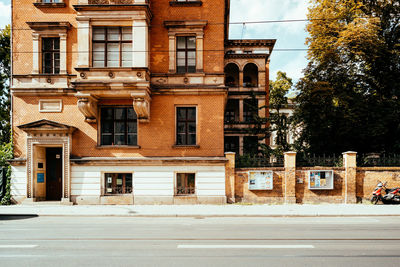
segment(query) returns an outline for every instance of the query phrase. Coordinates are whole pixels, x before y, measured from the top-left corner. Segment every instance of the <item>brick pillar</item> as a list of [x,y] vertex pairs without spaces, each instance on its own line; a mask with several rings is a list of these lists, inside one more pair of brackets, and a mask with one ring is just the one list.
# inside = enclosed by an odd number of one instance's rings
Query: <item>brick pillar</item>
[[226,179],[225,186],[227,201],[229,203],[235,203],[235,152],[227,152],[226,151],[225,156],[228,160],[225,166]]
[[295,189],[296,183],[296,152],[285,152],[284,155],[284,159],[285,175],[284,188],[285,204],[292,204],[296,203]]
[[353,152],[349,151],[350,152],[344,152],[343,155],[343,164],[345,168],[345,199],[344,203],[349,204],[356,203],[357,199],[356,198],[356,170],[357,166],[356,159],[357,152]]

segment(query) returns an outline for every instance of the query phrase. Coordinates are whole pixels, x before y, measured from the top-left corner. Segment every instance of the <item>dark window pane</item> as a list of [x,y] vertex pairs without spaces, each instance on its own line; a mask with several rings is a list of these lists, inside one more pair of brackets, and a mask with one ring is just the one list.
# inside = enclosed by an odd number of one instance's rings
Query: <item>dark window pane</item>
[[194,134],[189,134],[189,138],[187,139],[189,139],[187,145],[196,145],[196,135]]
[[185,134],[178,134],[177,137],[177,144],[180,145],[184,145],[185,143]]
[[177,133],[185,133],[186,131],[186,126],[185,128],[186,124],[183,122],[178,122]]
[[101,144],[104,145],[112,145],[112,135],[104,135],[103,133],[102,137],[102,141]]
[[177,68],[177,72],[180,73],[185,73],[186,71],[186,70],[185,66],[178,66]]
[[128,120],[137,119],[137,116],[133,108],[129,108],[127,109],[128,115]]
[[114,130],[115,134],[124,134],[125,132],[125,122],[115,122],[115,128]]
[[53,49],[55,50],[59,50],[60,48],[60,41],[57,37],[57,39],[53,39],[53,46],[54,44]]
[[180,108],[176,109],[178,110],[178,120],[182,120],[186,119],[186,110],[188,109],[184,108]]
[[137,135],[129,134],[128,137],[128,145],[137,145]]
[[136,133],[137,131],[137,123],[135,122],[128,122],[128,133]]
[[116,108],[115,111],[115,119],[118,120],[123,120],[125,119],[125,115],[126,109],[124,108]]
[[112,120],[113,118],[113,109],[111,108],[103,108],[102,107],[101,112],[102,119]]
[[196,120],[196,108],[188,108],[188,120]]
[[196,67],[194,66],[188,66],[188,71],[186,72],[191,73],[195,73],[196,71]]
[[114,139],[114,144],[117,145],[125,145],[125,134],[115,134]]
[[112,134],[113,130],[113,123],[109,121],[106,121],[102,123],[102,133],[108,133]]
[[194,122],[189,122],[188,125],[188,132],[191,133],[196,133],[196,123]]

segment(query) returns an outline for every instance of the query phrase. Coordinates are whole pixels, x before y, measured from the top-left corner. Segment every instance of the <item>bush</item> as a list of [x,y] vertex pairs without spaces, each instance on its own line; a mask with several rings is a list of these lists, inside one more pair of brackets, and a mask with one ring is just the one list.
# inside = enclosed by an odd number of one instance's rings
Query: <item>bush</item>
[[11,167],[8,163],[7,160],[11,159],[13,155],[12,150],[12,143],[10,142],[11,143],[1,144],[0,147],[0,166],[2,166],[6,168],[7,169],[6,174],[6,190],[5,194],[1,200],[0,199],[0,204],[3,205],[7,205],[11,204]]

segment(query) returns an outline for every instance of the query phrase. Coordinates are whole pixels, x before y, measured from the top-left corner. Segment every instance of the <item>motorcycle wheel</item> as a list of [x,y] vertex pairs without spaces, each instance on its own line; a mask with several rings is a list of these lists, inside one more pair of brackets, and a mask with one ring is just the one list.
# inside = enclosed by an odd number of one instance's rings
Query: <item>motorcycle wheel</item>
[[371,199],[371,204],[376,205],[378,203],[379,199],[377,196],[373,196]]

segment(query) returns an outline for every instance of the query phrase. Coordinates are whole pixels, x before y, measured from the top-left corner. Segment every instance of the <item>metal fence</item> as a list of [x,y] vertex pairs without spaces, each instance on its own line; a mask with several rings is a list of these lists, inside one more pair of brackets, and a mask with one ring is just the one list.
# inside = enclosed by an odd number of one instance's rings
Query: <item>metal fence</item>
[[241,168],[262,167],[283,167],[284,165],[284,160],[283,156],[277,156],[279,157],[273,156],[269,157],[256,155],[245,155],[241,156],[237,156],[235,163],[236,168]]
[[311,167],[315,166],[332,167],[343,167],[343,156],[334,154],[330,155],[324,155],[326,154],[318,155],[312,154],[310,155],[298,153],[296,159],[296,165],[300,167]]
[[367,154],[363,154],[357,155],[357,166],[362,167],[395,167],[399,167],[400,165],[400,154],[383,154],[373,153],[369,153]]

